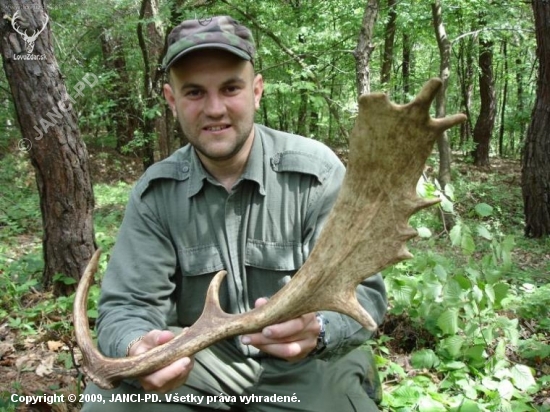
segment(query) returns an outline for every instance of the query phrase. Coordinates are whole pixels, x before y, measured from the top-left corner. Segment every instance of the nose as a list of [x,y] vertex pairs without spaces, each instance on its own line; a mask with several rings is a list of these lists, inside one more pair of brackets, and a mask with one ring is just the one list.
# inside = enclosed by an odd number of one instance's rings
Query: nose
[[212,118],[218,118],[224,115],[226,110],[224,101],[222,97],[217,94],[213,93],[208,95],[205,101],[204,109],[204,113],[208,116]]

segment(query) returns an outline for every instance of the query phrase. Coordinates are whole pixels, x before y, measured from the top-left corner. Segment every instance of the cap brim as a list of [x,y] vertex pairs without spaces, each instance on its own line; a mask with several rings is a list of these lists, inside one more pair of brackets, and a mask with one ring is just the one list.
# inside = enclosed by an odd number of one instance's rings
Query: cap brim
[[164,70],[168,70],[173,64],[184,56],[194,51],[205,49],[219,49],[224,50],[236,55],[241,58],[248,61],[252,60],[251,56],[242,50],[233,46],[224,44],[214,43],[205,43],[194,46],[188,48],[184,50],[177,54],[168,61],[164,66]]

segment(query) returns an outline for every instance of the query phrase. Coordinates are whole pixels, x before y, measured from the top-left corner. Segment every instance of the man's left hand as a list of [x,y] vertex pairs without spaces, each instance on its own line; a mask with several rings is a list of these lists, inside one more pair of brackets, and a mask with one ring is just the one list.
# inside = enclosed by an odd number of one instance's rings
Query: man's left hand
[[[290,362],[304,359],[316,347],[318,338],[320,331],[320,326],[314,313],[310,313],[285,322],[265,327],[261,332],[253,334],[244,335],[241,339],[242,344],[250,344],[262,351],[273,356],[284,359]],[[260,307],[267,303],[268,299],[264,298],[260,298],[255,301],[255,308]]]

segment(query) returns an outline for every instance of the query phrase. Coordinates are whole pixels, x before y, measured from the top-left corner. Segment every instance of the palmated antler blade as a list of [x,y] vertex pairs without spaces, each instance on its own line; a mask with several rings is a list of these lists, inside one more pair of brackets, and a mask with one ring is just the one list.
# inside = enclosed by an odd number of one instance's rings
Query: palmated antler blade
[[411,257],[405,242],[418,234],[408,223],[410,215],[439,201],[419,198],[416,193],[416,185],[436,140],[445,130],[466,120],[466,116],[461,114],[439,119],[432,119],[429,114],[430,106],[442,84],[439,79],[430,79],[412,102],[406,105],[398,105],[391,103],[385,94],[362,95],[359,100],[359,113],[349,141],[349,158],[346,176],[337,201],[313,250],[302,268],[284,288],[271,300],[280,299],[277,305],[286,307],[290,292],[297,293],[307,289],[301,299],[310,299],[309,311],[331,310],[350,315],[368,329],[374,330],[377,325],[357,300],[355,290],[360,282],[393,264]]
[[376,323],[357,301],[356,288],[362,281],[390,265],[411,257],[405,242],[417,234],[408,224],[410,215],[438,201],[424,200],[416,196],[416,184],[436,140],[443,131],[465,120],[465,115],[457,115],[442,119],[432,119],[429,115],[429,108],[441,84],[440,80],[432,79],[424,87],[414,101],[406,105],[393,105],[384,94],[363,95],[359,100],[359,113],[350,140],[348,169],[336,203],[310,256],[291,281],[264,305],[246,313],[235,315],[224,313],[219,306],[218,291],[226,273],[222,271],[216,275],[209,288],[203,313],[194,325],[169,342],[141,355],[122,359],[106,358],[99,353],[91,341],[86,314],[87,293],[97,267],[98,251],[93,257],[78,287],[75,302],[75,334],[83,355],[84,372],[99,386],[108,389],[114,387],[121,379],[146,375],[167,365],[179,358],[191,355],[219,341],[233,336],[256,332],[270,325],[292,319],[307,313],[324,310],[332,310],[351,316],[368,329],[375,330]]

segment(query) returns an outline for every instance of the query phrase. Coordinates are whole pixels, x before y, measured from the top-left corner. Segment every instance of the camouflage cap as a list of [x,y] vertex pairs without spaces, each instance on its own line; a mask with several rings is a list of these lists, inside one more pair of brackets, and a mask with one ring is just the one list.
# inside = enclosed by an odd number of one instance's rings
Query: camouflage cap
[[210,48],[216,48],[225,50],[253,63],[255,52],[254,40],[252,34],[248,28],[242,25],[234,19],[228,16],[216,16],[202,19],[187,20],[175,27],[168,36],[168,48],[165,56],[163,60],[163,66],[164,70],[168,70],[173,63],[184,55],[190,52],[201,49]]

